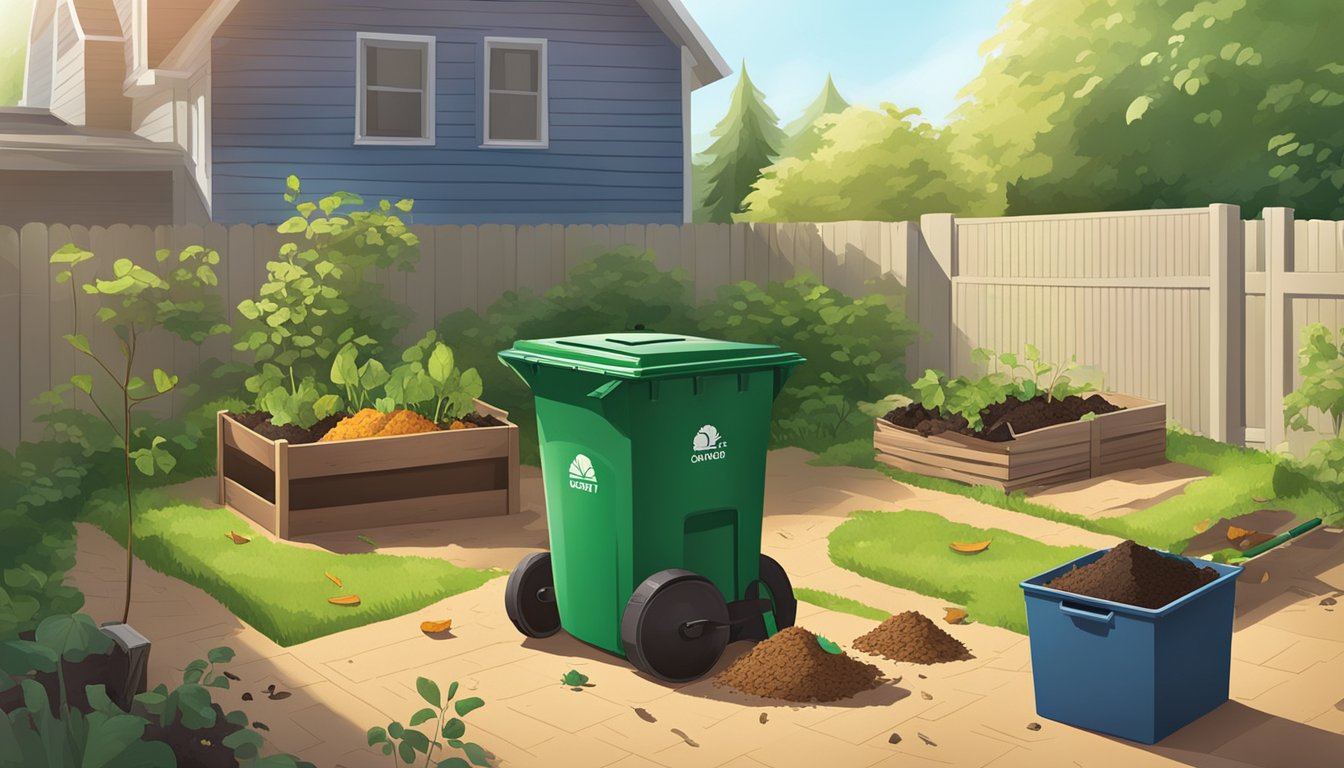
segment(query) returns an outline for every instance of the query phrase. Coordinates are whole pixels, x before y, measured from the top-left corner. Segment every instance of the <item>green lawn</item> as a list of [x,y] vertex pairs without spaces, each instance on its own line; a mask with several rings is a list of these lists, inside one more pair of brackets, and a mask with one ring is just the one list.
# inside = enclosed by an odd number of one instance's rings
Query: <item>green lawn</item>
[[844,597],[827,592],[805,588],[794,587],[794,594],[797,600],[815,605],[832,611],[849,614],[874,621],[885,621],[891,614],[856,600]]
[[[986,504],[1135,541],[1149,547],[1179,553],[1197,533],[1196,526],[1206,520],[1215,523],[1270,506],[1293,511],[1301,519],[1339,515],[1338,505],[1318,486],[1306,480],[1288,464],[1265,452],[1228,445],[1179,431],[1169,430],[1167,456],[1170,461],[1186,464],[1210,472],[1212,476],[1190,483],[1182,494],[1127,515],[1093,520],[1028,500],[1022,492],[1008,493],[984,486],[969,486],[949,480],[918,475],[882,465],[881,470],[900,482],[919,487],[968,497]],[[1257,503],[1255,497],[1270,500]]]
[[[228,510],[204,508],[182,503],[162,492],[149,490],[136,496],[136,554],[154,569],[203,589],[235,614],[278,643],[286,646],[415,611],[450,596],[474,589],[500,574],[458,567],[445,560],[380,554],[338,554],[272,542]],[[125,541],[125,497],[105,491],[86,506],[84,517],[120,541]],[[351,608],[329,604],[328,598],[345,594],[359,595],[362,604]],[[251,539],[249,543],[237,545],[226,536],[231,530]],[[343,590],[325,577],[327,571],[343,581]]]
[[[983,529],[951,522],[930,512],[907,510],[896,512],[858,512],[829,535],[830,560],[867,578],[965,606],[972,620],[1026,634],[1025,605],[1019,582],[1093,551],[1086,547],[1063,547],[1046,544],[998,529]],[[988,549],[975,555],[960,555],[948,548],[952,541],[976,542],[988,539],[992,542]]]

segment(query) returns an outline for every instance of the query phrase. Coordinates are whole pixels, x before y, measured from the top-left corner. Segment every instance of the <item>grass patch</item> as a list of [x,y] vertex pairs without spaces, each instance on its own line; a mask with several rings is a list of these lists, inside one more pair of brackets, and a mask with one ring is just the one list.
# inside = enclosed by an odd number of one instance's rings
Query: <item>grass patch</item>
[[[1319,484],[1312,482],[1289,463],[1266,452],[1229,445],[1179,431],[1168,430],[1167,456],[1170,461],[1186,464],[1211,473],[1209,477],[1189,483],[1182,494],[1127,515],[1093,520],[1028,500],[1023,492],[1005,493],[997,489],[919,475],[884,466],[880,470],[900,482],[917,487],[964,496],[989,505],[1135,541],[1149,547],[1180,553],[1197,534],[1196,525],[1208,520],[1212,524],[1270,506],[1291,510],[1301,519],[1338,515],[1338,506]],[[1272,501],[1256,502],[1258,496]]]
[[[896,512],[858,512],[829,535],[829,554],[834,563],[870,579],[964,605],[972,620],[1025,634],[1027,630],[1025,605],[1019,582],[1093,551],[1086,547],[1063,547],[1046,544],[998,529],[984,529],[952,522],[930,512],[907,510]],[[991,547],[976,555],[961,555],[949,549],[951,541],[979,541],[992,539]]]
[[[145,491],[136,497],[136,554],[152,568],[205,590],[236,615],[276,642],[286,646],[409,613],[453,595],[474,589],[500,574],[459,567],[445,560],[381,554],[338,554],[270,541],[229,510],[188,505],[160,491]],[[98,494],[85,508],[84,517],[117,540],[125,541],[125,505],[119,490]],[[331,606],[326,600],[342,594],[359,594],[362,604],[356,607]],[[232,530],[252,540],[239,546],[226,537]],[[327,571],[341,579],[345,588],[339,588],[324,576]]]
[[858,601],[831,593],[807,588],[794,588],[794,594],[797,599],[832,611],[849,614],[862,618],[881,622],[890,617],[890,613]]

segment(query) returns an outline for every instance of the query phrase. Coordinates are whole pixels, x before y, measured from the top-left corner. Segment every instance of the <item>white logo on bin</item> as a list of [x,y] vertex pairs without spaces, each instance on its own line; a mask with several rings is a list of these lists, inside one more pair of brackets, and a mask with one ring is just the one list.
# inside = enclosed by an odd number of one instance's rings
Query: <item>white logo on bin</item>
[[598,489],[596,474],[591,460],[585,455],[579,453],[571,463],[569,469],[570,487],[574,489],[589,493],[596,493]]
[[691,463],[720,460],[726,458],[726,442],[713,425],[705,425],[698,431],[693,440]]

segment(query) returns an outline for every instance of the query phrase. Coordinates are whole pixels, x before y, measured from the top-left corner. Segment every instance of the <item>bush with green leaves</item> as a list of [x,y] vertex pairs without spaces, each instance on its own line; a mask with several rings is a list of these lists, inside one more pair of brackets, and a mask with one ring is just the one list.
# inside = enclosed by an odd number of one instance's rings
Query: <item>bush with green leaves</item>
[[392,268],[410,272],[419,258],[419,240],[398,214],[412,211],[413,200],[383,201],[366,211],[357,208],[365,203],[358,195],[342,192],[299,203],[300,181],[292,175],[287,179],[286,201],[294,205],[296,213],[278,227],[277,232],[295,238],[280,247],[278,258],[267,263],[267,278],[255,297],[240,302],[237,309],[244,322],[239,323],[236,350],[253,352],[259,369],[246,383],[258,409],[271,413],[273,424],[308,427],[317,422],[316,401],[330,393],[325,384],[327,361],[349,344],[375,355],[409,321],[407,310],[387,298],[373,271]]
[[[166,264],[172,253],[164,248],[153,254],[167,276],[163,277],[127,257],[112,261],[108,279],[97,275],[75,290],[82,265],[95,261],[95,254],[68,243],[52,255],[50,262],[60,267],[55,279],[58,284],[70,283],[73,332],[64,337],[69,345],[96,365],[105,376],[78,373],[70,378],[70,386],[82,393],[119,439],[123,450],[127,521],[127,581],[122,622],[129,618],[133,568],[133,467],[146,476],[171,473],[177,462],[166,437],[152,432],[132,430],[134,410],[173,391],[180,378],[158,367],[152,369],[153,392],[139,374],[137,359],[161,331],[182,339],[199,344],[211,336],[228,332],[218,294],[213,289],[218,283],[214,270],[221,260],[217,252],[196,245],[179,252],[174,267]],[[102,300],[95,318],[114,333],[119,345],[119,359],[104,359],[104,354],[94,351],[87,336],[79,331],[79,293]],[[111,404],[99,402],[105,390],[111,392]]]
[[1333,432],[1327,433],[1312,447],[1307,460],[1320,479],[1337,487],[1344,484],[1344,381],[1344,328],[1340,329],[1337,338],[1324,324],[1314,323],[1303,328],[1301,335],[1302,344],[1298,352],[1299,372],[1303,382],[1284,399],[1285,426],[1294,431],[1317,432],[1309,420],[1313,410],[1324,415],[1330,422]]
[[[455,681],[449,685],[446,694],[441,694],[438,684],[425,677],[418,677],[416,681],[417,692],[430,706],[416,711],[405,724],[394,720],[385,727],[371,727],[367,733],[368,746],[380,748],[383,754],[391,756],[394,767],[401,764],[412,766],[423,756],[425,766],[436,766],[440,768],[468,768],[472,765],[488,768],[491,764],[489,753],[477,743],[464,741],[467,726],[463,718],[486,704],[478,696],[454,700],[460,684]],[[452,756],[434,761],[435,749],[441,750],[446,747],[460,751],[466,757]],[[420,725],[433,722],[429,736],[415,728]],[[457,716],[448,717],[449,703]]]

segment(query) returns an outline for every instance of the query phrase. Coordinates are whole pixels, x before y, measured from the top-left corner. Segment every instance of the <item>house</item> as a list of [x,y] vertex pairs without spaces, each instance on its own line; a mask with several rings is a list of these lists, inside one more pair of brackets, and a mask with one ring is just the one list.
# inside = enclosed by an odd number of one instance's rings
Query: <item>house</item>
[[[292,214],[282,197],[287,174],[300,176],[306,191],[352,191],[367,197],[415,198],[415,223],[680,223],[690,219],[690,92],[727,76],[728,67],[679,0],[392,0],[375,4],[303,0],[35,0],[22,109],[0,111],[0,208],[21,198],[25,215],[80,224],[204,222],[275,223]],[[12,224],[16,215],[0,212],[0,223]]]

